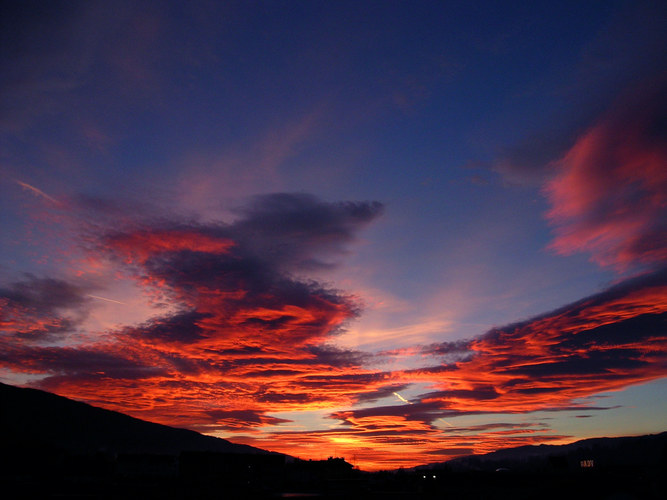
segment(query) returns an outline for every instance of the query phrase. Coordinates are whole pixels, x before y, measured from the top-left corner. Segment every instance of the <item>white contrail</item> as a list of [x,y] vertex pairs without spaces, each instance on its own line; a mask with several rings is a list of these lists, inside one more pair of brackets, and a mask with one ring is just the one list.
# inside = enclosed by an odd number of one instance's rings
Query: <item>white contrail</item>
[[447,426],[452,427],[456,427],[442,418],[438,419],[440,420],[446,424]]
[[34,194],[47,200],[48,200],[57,205],[61,205],[61,202],[50,196],[41,190],[29,184],[24,182],[17,179],[14,179],[15,182],[25,189],[30,191]]
[[97,299],[113,303],[124,305],[127,303],[119,301],[91,294],[87,294],[87,296]]
[[[408,404],[413,404],[413,403],[404,398],[404,397],[397,392],[393,392],[394,395],[401,401]],[[441,418],[437,420],[440,420],[450,427],[455,427],[455,426],[445,420],[443,419],[445,418]]]
[[405,403],[410,404],[414,404],[412,403],[403,397],[403,396],[396,392],[393,392],[394,395],[400,400]]

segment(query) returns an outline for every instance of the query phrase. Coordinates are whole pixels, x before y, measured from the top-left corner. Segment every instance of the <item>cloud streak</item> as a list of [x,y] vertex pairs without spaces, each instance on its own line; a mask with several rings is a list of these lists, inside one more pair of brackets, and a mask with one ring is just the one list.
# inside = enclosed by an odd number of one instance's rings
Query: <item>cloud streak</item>
[[13,179],[17,184],[26,190],[33,193],[33,194],[46,200],[52,203],[57,206],[61,206],[62,204],[61,202],[47,194],[43,191],[29,184],[24,182],[17,179]]

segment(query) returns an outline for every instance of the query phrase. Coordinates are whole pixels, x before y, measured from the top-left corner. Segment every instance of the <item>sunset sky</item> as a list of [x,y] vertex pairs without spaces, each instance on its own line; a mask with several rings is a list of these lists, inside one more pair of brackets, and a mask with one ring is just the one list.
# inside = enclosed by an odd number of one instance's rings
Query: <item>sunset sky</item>
[[643,434],[667,431],[667,6],[662,1],[463,2],[361,1],[178,2],[134,1],[4,2],[0,16],[0,382],[45,390],[141,418],[305,458],[343,457],[365,470],[411,466],[526,444],[564,443],[587,437]]

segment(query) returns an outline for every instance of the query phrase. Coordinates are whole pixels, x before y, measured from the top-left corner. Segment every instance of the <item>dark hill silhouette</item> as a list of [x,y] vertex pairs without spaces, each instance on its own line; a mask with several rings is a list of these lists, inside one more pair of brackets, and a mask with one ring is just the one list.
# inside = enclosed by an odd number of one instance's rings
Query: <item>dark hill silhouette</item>
[[563,445],[530,445],[504,449],[482,455],[472,455],[456,458],[447,462],[426,465],[418,468],[436,468],[445,467],[453,471],[464,471],[468,470],[491,471],[502,469],[531,472],[549,470],[577,470],[582,468],[582,461],[588,461],[587,465],[594,468],[663,466],[667,465],[667,432],[654,435],[590,438]]
[[564,445],[549,445],[527,446],[504,449],[483,455],[475,455],[457,458],[447,462],[417,467],[415,473],[422,483],[423,491],[429,491],[433,497],[464,499],[494,498],[499,499],[564,499],[576,500],[649,499],[662,500],[666,498],[667,484],[667,431],[659,434],[629,437],[587,439]]
[[60,452],[84,454],[99,453],[113,454],[126,453],[147,453],[177,455],[182,452],[207,452],[253,454],[266,454],[271,452],[249,446],[232,443],[226,440],[200,434],[190,430],[175,428],[141,420],[114,411],[106,410],[40,390],[16,387],[0,383],[0,443],[5,453],[10,453],[14,450],[50,450]]
[[635,437],[589,439],[563,446],[545,445],[505,449],[485,455],[463,457],[443,463],[392,472],[366,473],[356,470],[341,458],[330,458],[325,461],[286,460],[282,455],[185,430],[148,422],[34,389],[26,389],[0,384],[0,491],[20,491],[20,495],[12,498],[57,498],[142,499],[219,498],[223,491],[225,498],[272,499],[282,495],[310,494],[334,500],[401,498],[406,500],[432,498],[476,499],[480,498],[519,499],[537,498],[548,499],[634,498],[663,499],[667,486],[667,433]]

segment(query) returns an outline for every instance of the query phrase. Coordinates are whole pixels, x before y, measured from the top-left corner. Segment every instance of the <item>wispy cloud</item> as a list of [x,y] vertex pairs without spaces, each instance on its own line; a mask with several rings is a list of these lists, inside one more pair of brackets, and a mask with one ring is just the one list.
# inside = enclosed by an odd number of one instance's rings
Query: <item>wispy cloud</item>
[[126,305],[126,303],[121,301],[100,296],[91,294],[86,295],[92,298],[108,302],[122,305]]
[[34,186],[20,180],[14,179],[17,184],[26,190],[39,197],[52,203],[57,206],[61,206],[62,204],[61,202],[46,193],[40,189]]

